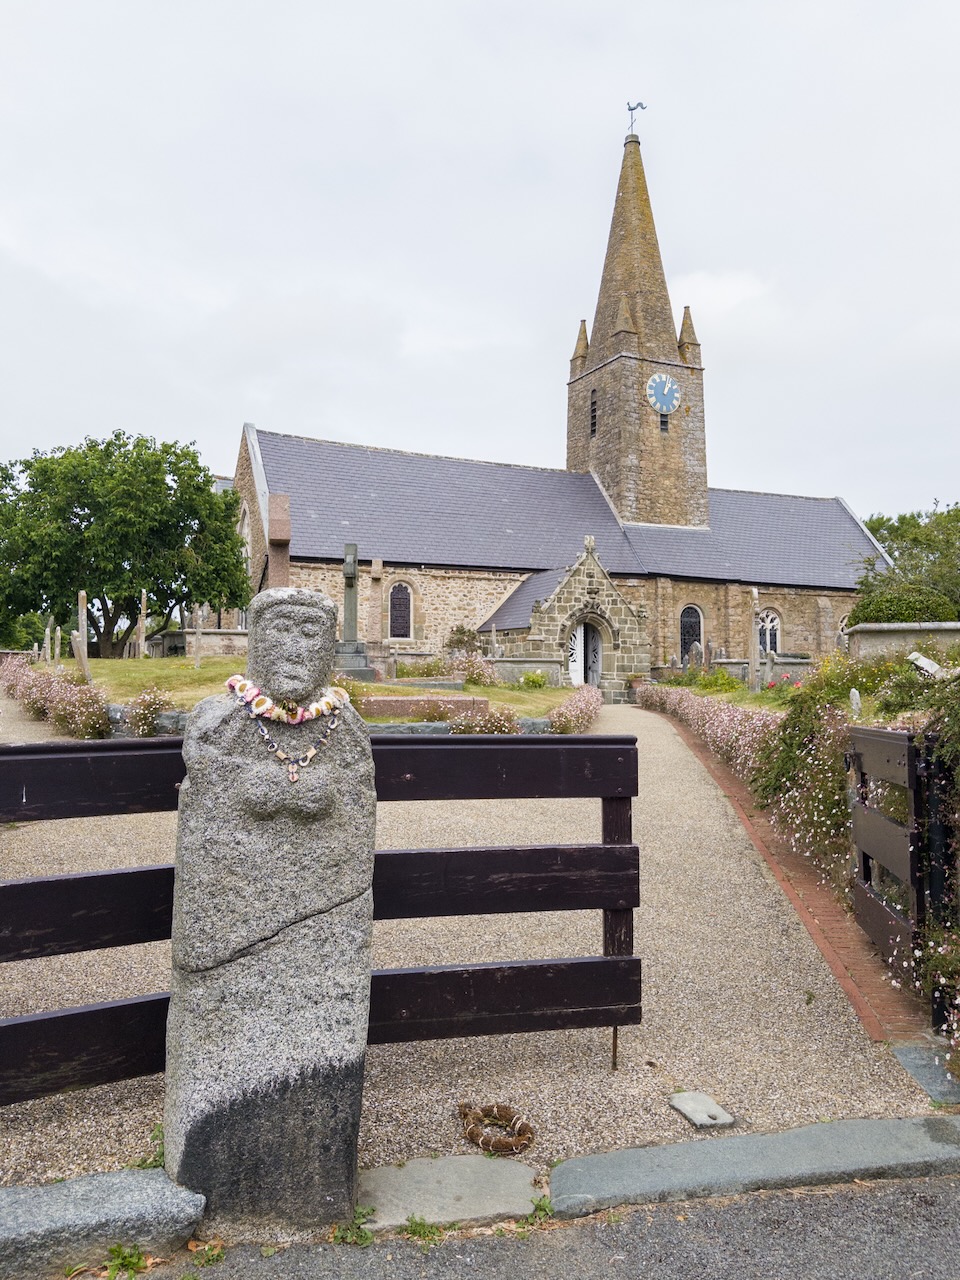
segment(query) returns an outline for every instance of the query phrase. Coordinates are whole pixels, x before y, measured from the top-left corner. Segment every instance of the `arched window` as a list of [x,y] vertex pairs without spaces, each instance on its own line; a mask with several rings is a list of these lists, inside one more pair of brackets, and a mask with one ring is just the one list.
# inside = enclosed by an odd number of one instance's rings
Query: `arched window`
[[409,586],[403,583],[396,583],[390,588],[389,599],[389,638],[412,638],[412,629],[411,592]]
[[685,657],[694,643],[703,644],[703,638],[702,616],[698,607],[690,605],[682,610],[680,618],[680,654],[681,660]]
[[590,436],[595,437],[597,433],[597,417],[598,413],[597,406],[597,394],[596,390],[592,390],[590,394]]
[[759,645],[761,653],[778,653],[780,649],[780,636],[781,622],[778,614],[774,610],[769,609],[759,612]]

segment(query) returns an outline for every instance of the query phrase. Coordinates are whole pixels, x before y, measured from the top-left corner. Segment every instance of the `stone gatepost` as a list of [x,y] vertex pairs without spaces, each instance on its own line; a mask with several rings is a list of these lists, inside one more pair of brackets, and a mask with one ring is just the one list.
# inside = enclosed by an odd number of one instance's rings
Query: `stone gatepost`
[[[210,1224],[235,1234],[266,1228],[298,1232],[352,1216],[356,1193],[356,1154],[368,1020],[375,801],[373,762],[367,729],[351,706],[293,724],[257,716],[263,700],[242,703],[231,693],[201,701],[188,722],[183,750],[187,776],[180,790],[164,1128],[167,1172],[175,1181],[206,1196]],[[263,591],[249,606],[248,679],[291,718],[315,700],[328,710],[338,695],[326,691],[335,650],[336,606],[324,595],[288,587]]]

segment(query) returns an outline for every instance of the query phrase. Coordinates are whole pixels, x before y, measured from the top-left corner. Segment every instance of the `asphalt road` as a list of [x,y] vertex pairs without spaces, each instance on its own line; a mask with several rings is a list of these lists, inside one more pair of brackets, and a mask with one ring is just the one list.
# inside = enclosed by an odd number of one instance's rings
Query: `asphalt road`
[[661,1280],[872,1280],[956,1280],[960,1277],[959,1177],[860,1184],[638,1207],[532,1231],[523,1239],[483,1235],[454,1235],[430,1249],[396,1238],[380,1240],[366,1248],[347,1245],[293,1246],[264,1259],[258,1246],[236,1246],[213,1269],[191,1272],[192,1255],[185,1253],[149,1273],[152,1280],[178,1280],[185,1275],[222,1280],[428,1280],[450,1277],[484,1277],[490,1280],[544,1280],[601,1277],[619,1280],[648,1276]]

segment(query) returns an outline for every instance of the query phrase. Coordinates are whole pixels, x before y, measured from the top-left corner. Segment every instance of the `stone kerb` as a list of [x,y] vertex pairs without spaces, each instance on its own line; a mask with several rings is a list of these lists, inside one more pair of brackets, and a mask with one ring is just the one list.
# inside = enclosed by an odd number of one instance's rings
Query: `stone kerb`
[[[369,732],[351,706],[337,710],[326,692],[334,651],[336,610],[329,598],[291,587],[263,591],[250,605],[249,679],[295,720],[290,723],[263,718],[261,701],[242,706],[230,693],[201,701],[188,721],[183,751],[187,777],[180,790],[164,1123],[167,1174],[176,1182],[207,1197],[207,1227],[237,1236],[266,1227],[288,1232],[351,1218],[355,1204],[359,1123],[369,1004],[375,792]],[[317,713],[298,721],[292,705]]]

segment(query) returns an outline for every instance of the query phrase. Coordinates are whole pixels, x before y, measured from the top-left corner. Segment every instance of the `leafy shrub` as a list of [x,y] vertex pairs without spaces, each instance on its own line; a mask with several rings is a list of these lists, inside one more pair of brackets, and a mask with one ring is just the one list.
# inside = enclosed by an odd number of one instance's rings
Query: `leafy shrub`
[[861,598],[851,611],[847,625],[852,626],[862,623],[878,623],[956,621],[958,617],[957,606],[946,595],[925,585],[907,582],[892,582],[888,585],[879,585]]
[[171,709],[173,705],[168,695],[157,687],[148,687],[143,690],[127,704],[127,721],[135,737],[150,737],[156,735],[157,719],[160,713]]
[[460,714],[450,721],[450,731],[454,734],[519,734],[521,729],[516,712],[510,707],[502,705],[494,705],[486,712],[469,712]]
[[478,654],[468,654],[458,665],[466,682],[487,687],[492,687],[500,684],[493,663],[485,659]]
[[767,693],[780,705],[786,705],[794,695],[795,690],[802,688],[802,682],[797,680],[789,673],[783,673],[778,679],[768,682],[766,686]]
[[518,683],[521,688],[528,689],[541,689],[547,686],[547,677],[539,668],[536,672],[524,672],[521,676]]
[[729,674],[725,669],[719,668],[705,671],[701,668],[692,668],[687,671],[663,676],[658,683],[679,687],[688,687],[704,693],[734,692],[743,688],[742,682]]
[[886,718],[891,718],[906,710],[915,708],[921,705],[929,689],[930,680],[919,672],[917,668],[910,663],[904,662],[897,665],[877,691],[876,696],[876,706],[878,714]]
[[565,734],[585,733],[603,706],[603,697],[599,688],[588,683],[578,687],[572,695],[551,711],[548,717],[552,733]]
[[459,623],[450,632],[444,647],[450,654],[470,654],[479,652],[481,648],[481,641],[477,631]]

